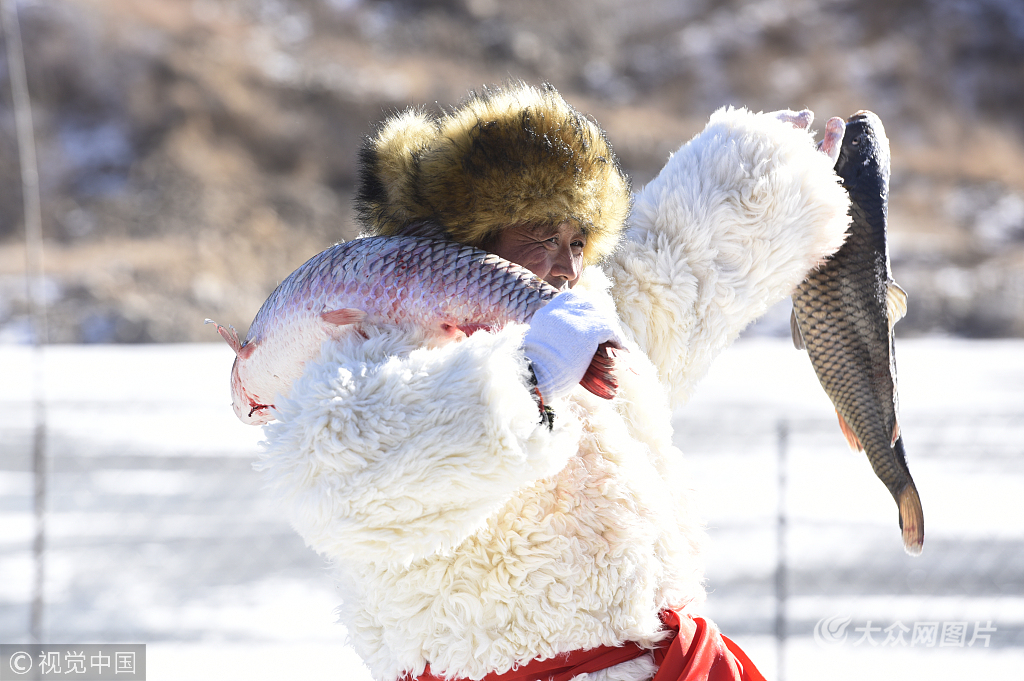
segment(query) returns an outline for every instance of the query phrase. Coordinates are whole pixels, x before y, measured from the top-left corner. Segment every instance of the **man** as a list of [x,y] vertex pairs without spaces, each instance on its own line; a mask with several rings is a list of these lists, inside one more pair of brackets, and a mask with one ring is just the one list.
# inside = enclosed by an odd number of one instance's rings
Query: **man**
[[[811,142],[809,113],[755,114],[723,109],[634,197],[600,128],[570,107],[553,89],[514,85],[473,95],[463,105],[437,118],[412,110],[385,122],[363,148],[358,210],[369,234],[398,234],[434,229],[519,263],[564,292],[535,315],[530,326],[512,325],[436,347],[419,332],[368,327],[330,344],[278,407],[278,422],[267,427],[262,469],[289,504],[293,523],[308,543],[333,561],[344,601],[339,611],[352,645],[377,679],[579,679],[616,681],[761,678],[752,664],[697,613],[704,599],[702,555],[704,532],[691,504],[681,453],[672,445],[671,409],[685,402],[713,359],[748,323],[801,282],[809,270],[840,247],[847,225],[848,201],[832,170],[842,126],[830,125],[822,154]],[[616,398],[602,399],[577,386],[598,345],[619,345]],[[554,414],[539,419],[538,400]]]

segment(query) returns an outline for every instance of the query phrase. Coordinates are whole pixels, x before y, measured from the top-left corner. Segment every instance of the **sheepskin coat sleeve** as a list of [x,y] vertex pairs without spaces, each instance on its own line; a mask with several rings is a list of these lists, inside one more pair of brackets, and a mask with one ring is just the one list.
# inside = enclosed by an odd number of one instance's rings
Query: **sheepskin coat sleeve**
[[312,548],[329,556],[371,557],[378,562],[405,564],[429,555],[449,552],[484,523],[520,487],[561,470],[574,452],[580,435],[579,425],[562,418],[554,429],[540,427],[539,408],[527,388],[528,367],[520,349],[525,325],[511,325],[496,333],[477,333],[461,342],[433,348],[420,333],[368,328],[368,340],[355,333],[325,345],[321,359],[310,366],[278,409],[279,421],[266,427],[268,442],[275,454],[261,468],[273,472],[275,485],[286,491],[294,524]]
[[705,129],[675,152],[657,177],[637,193],[625,241],[605,264],[620,318],[657,367],[676,407],[687,400],[717,354],[735,339],[739,332],[772,304],[790,294],[811,269],[840,248],[848,226],[848,198],[825,155],[815,149],[809,131],[799,130],[769,114],[754,114],[742,109],[724,108],[714,114]]

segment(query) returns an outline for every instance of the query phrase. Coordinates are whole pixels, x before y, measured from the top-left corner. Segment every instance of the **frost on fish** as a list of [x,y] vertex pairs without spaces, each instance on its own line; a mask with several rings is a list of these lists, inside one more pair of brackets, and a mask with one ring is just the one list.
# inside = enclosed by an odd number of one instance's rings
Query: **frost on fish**
[[[293,382],[301,376],[305,363],[319,355],[323,342],[359,330],[361,325],[401,326],[424,329],[442,338],[456,340],[483,328],[498,328],[510,322],[525,322],[559,292],[524,268],[485,251],[450,240],[412,236],[362,238],[332,246],[306,262],[285,279],[260,308],[243,343],[231,327],[216,326],[236,354],[231,377],[232,403],[236,415],[246,424],[259,425],[272,421],[272,408],[278,395],[287,395]],[[614,358],[601,349],[581,384],[601,397],[611,398],[617,389],[611,370]]]

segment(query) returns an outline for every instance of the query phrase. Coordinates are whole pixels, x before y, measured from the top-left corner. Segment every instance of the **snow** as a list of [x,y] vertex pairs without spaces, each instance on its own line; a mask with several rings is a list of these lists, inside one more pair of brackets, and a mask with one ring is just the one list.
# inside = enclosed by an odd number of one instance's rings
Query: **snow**
[[[839,431],[834,413],[805,356],[784,340],[753,338],[738,342],[717,361],[689,404],[676,415],[677,442],[688,455],[711,533],[708,614],[749,653],[769,679],[777,677],[780,645],[771,635],[781,610],[787,635],[782,666],[786,679],[955,678],[960,669],[967,678],[1008,675],[1024,661],[1024,520],[1020,504],[1024,489],[1024,344],[1019,341],[970,341],[944,338],[897,341],[900,412],[909,465],[924,502],[926,535],[924,554],[916,558],[905,555],[900,543],[895,503],[871,471],[865,455],[850,451]],[[892,645],[883,646],[884,632],[872,644],[853,629],[898,624],[913,628],[915,623],[966,624],[967,639],[960,645]],[[816,622],[841,615],[851,618],[845,642],[823,646],[813,636]],[[786,599],[779,599],[776,584],[780,541],[779,510],[784,509],[785,525],[781,538]],[[995,626],[990,646],[968,645],[977,624]],[[780,489],[780,463],[785,463]]]
[[[768,678],[798,679],[1009,677],[1024,661],[1024,451],[1024,341],[899,340],[901,417],[910,465],[926,508],[926,541],[923,555],[912,559],[901,550],[895,505],[862,456],[848,450],[806,356],[782,340],[749,337],[725,352],[674,423],[710,530],[708,615],[748,652]],[[145,642],[150,679],[248,679],[327,678],[368,681],[369,675],[349,647],[332,611],[339,600],[324,563],[289,529],[251,469],[262,431],[237,422],[227,396],[232,351],[221,343],[195,345],[52,346],[39,353],[28,347],[0,345],[0,641],[27,642],[35,572],[32,457],[33,423],[43,415],[48,453],[44,635],[46,641]],[[965,623],[966,639],[945,645],[883,645],[885,627]],[[845,640],[829,643],[814,639],[818,621],[848,617]],[[988,640],[969,641],[976,628],[995,627]],[[780,613],[787,636],[783,644],[773,636]]]

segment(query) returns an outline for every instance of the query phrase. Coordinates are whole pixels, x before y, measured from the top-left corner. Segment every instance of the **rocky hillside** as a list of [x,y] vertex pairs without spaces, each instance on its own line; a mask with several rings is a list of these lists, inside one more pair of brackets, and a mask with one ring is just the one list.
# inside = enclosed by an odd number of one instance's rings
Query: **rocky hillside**
[[[911,296],[910,314],[898,328],[902,334],[1024,335],[1024,66],[1024,6],[1017,0],[735,0],[730,2],[659,0],[70,0],[42,3],[24,0],[18,4],[36,130],[42,198],[50,342],[138,342],[216,339],[204,317],[244,328],[276,283],[317,250],[355,234],[350,205],[357,145],[384,113],[413,104],[433,107],[454,104],[470,89],[511,78],[553,83],[572,103],[601,122],[637,186],[650,179],[673,149],[699,129],[711,111],[727,103],[765,110],[808,106],[823,119],[868,107],[883,117],[893,146],[891,245],[896,277]],[[21,184],[6,50],[0,57],[0,342],[25,342],[32,334],[27,312]],[[783,331],[771,320],[760,328]]]

